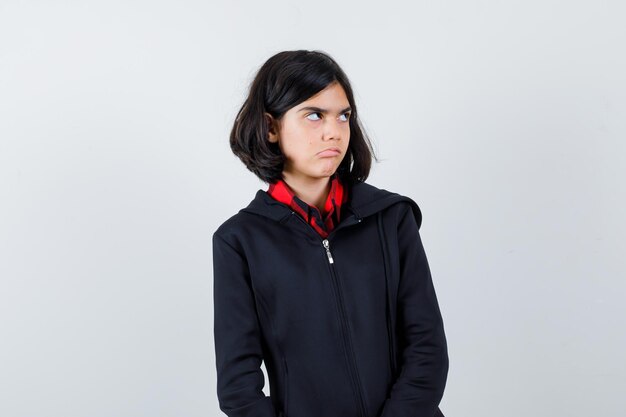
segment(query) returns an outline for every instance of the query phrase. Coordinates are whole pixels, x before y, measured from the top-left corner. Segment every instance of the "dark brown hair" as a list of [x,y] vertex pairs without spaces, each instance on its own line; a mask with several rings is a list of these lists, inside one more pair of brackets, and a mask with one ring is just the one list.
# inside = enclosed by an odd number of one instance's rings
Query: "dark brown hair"
[[373,157],[377,161],[370,141],[358,118],[357,109],[350,83],[346,75],[333,58],[321,51],[296,50],[280,52],[269,58],[258,71],[250,86],[248,96],[237,115],[230,136],[230,145],[233,152],[246,166],[252,172],[264,182],[271,183],[281,178],[285,159],[277,143],[269,142],[268,137],[270,125],[264,113],[268,113],[276,120],[280,120],[289,109],[317,94],[333,82],[338,82],[344,90],[352,110],[349,121],[350,135],[348,150],[337,170],[339,178],[347,184],[365,181],[369,174]]

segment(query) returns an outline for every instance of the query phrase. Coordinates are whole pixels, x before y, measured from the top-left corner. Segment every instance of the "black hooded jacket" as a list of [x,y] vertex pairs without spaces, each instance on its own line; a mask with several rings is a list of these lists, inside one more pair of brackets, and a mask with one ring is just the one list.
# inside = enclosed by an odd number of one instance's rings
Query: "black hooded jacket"
[[[420,238],[421,210],[411,198],[361,182],[348,187],[349,199],[342,208],[341,221],[325,240],[287,205],[275,200],[263,190],[258,190],[250,204],[225,221],[213,234],[214,298],[214,332],[217,378],[217,392],[220,409],[230,417],[444,417],[438,406],[443,395],[448,373],[448,352],[443,323],[425,252]],[[272,395],[266,397],[262,390],[265,382],[261,366],[264,360]]]

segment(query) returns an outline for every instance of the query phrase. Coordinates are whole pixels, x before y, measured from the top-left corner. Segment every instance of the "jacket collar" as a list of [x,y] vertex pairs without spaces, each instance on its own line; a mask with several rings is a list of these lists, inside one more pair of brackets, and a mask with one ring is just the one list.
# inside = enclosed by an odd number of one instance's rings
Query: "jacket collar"
[[[408,202],[411,206],[419,229],[422,218],[421,212],[417,204],[410,198],[388,190],[376,187],[365,182],[358,182],[346,187],[349,194],[348,200],[344,205],[341,223],[350,219],[354,218],[359,221],[378,212],[402,201]],[[277,201],[270,196],[266,191],[259,189],[253,199],[248,205],[239,211],[251,213],[263,216],[279,222],[284,222],[291,216],[292,210],[288,205]]]

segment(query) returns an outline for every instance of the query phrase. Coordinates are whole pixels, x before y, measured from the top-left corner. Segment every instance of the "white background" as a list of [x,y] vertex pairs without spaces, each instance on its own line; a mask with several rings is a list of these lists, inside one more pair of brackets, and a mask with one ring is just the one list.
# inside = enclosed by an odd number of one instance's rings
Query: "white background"
[[213,338],[211,232],[250,201],[257,189],[267,189],[229,150],[228,133],[256,69],[274,53],[289,49],[320,49],[333,55],[351,79],[361,117],[380,157],[367,182],[412,197],[423,210],[422,234],[443,315],[449,345],[450,369],[441,408],[447,417],[625,416],[626,404],[625,210],[626,198],[626,7],[622,1],[416,1],[412,2],[162,1],[0,1],[0,416],[7,417],[218,416]]

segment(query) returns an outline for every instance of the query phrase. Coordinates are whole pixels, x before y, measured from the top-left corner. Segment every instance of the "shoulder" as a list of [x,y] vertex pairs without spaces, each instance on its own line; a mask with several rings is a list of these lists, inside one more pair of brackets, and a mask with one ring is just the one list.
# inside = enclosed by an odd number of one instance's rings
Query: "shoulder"
[[407,196],[402,196],[399,200],[389,208],[390,212],[395,219],[398,227],[403,227],[408,224],[416,226],[418,230],[421,228],[422,222],[422,211],[419,205],[411,198]]
[[213,242],[218,239],[222,240],[234,247],[238,247],[239,246],[240,237],[245,230],[250,228],[251,216],[243,211],[239,211],[222,222],[214,231],[212,236]]
[[351,204],[355,211],[363,216],[373,214],[379,211],[384,211],[395,218],[398,222],[408,216],[413,216],[419,229],[422,222],[422,212],[420,206],[412,197],[364,182],[360,182],[352,185],[351,192]]

